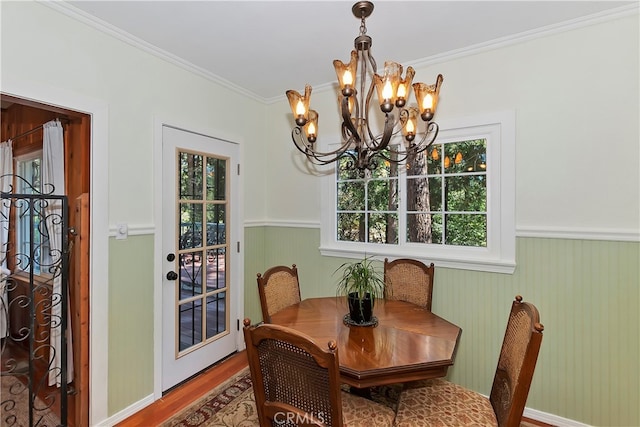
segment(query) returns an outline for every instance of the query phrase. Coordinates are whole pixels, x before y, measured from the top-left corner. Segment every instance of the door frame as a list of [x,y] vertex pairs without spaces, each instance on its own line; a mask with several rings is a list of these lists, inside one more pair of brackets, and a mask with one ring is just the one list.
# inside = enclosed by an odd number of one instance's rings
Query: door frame
[[91,115],[90,156],[90,275],[89,281],[90,343],[89,356],[90,362],[89,421],[90,425],[96,425],[108,418],[108,369],[104,368],[108,366],[108,320],[109,248],[108,200],[108,147],[108,104],[101,100],[85,96],[71,91],[35,82],[3,76],[2,93],[9,96]]
[[[237,136],[211,128],[191,123],[180,123],[173,119],[169,120],[161,117],[154,117],[154,142],[153,146],[154,180],[154,222],[155,226],[154,241],[154,314],[154,366],[153,397],[154,401],[162,398],[162,316],[163,302],[162,287],[166,263],[163,258],[163,225],[162,187],[163,166],[162,162],[163,148],[163,126],[166,126],[236,144],[238,145],[239,157],[238,162],[240,166],[243,162],[244,156],[242,139]],[[239,284],[238,288],[237,311],[240,321],[244,316],[244,188],[242,168],[236,177],[237,183],[235,191],[239,192],[237,210],[238,232],[237,241],[230,242],[231,250],[237,250],[238,245],[240,250],[236,254],[238,258],[238,271],[234,273],[232,277],[236,277]],[[238,332],[236,342],[236,350],[244,349],[243,334]],[[230,319],[231,327],[235,319]]]

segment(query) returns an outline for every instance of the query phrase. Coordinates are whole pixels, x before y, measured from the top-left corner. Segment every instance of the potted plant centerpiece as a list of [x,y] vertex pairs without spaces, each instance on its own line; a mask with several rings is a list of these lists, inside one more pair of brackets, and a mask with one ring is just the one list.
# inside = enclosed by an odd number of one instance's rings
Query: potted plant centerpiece
[[345,322],[356,325],[372,325],[376,323],[373,314],[373,307],[375,302],[375,298],[382,298],[384,291],[384,282],[382,274],[376,267],[371,258],[366,257],[361,260],[342,264],[333,274],[340,272],[341,276],[337,285],[337,293],[347,297],[349,309],[349,313],[345,318]]

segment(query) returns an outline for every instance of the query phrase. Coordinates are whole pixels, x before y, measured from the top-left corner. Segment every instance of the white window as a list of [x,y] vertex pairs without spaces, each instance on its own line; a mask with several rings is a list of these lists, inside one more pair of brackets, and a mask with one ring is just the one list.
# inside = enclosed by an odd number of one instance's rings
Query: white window
[[507,273],[513,273],[515,266],[515,143],[514,113],[508,112],[440,122],[440,131],[434,144],[415,159],[408,162],[409,166],[380,163],[377,169],[362,176],[343,167],[346,161],[338,164],[334,173],[323,176],[322,197],[321,251],[323,255],[360,258],[364,255],[395,258],[408,257],[434,262],[436,266]]
[[[16,268],[29,273],[32,268],[35,275],[50,276],[49,268],[52,267],[52,263],[47,230],[45,223],[45,206],[47,202],[36,199],[29,205],[28,198],[16,200]],[[15,189],[14,194],[42,194],[43,188],[41,177],[42,152],[41,150],[16,158],[16,172]]]

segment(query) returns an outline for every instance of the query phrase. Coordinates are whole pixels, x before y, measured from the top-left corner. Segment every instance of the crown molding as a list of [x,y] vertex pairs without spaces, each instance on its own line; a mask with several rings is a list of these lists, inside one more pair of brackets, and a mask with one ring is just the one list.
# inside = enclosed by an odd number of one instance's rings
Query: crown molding
[[264,104],[268,103],[266,99],[215,74],[193,64],[177,56],[172,54],[128,33],[73,6],[64,1],[43,1],[41,3],[63,14],[117,39],[179,67],[233,91]]
[[[264,98],[217,75],[180,58],[95,17],[63,1],[43,1],[41,3],[59,12],[139,49],[144,51],[244,96],[264,104],[272,104],[283,100],[283,96]],[[447,52],[407,63],[415,68],[448,61],[515,44],[595,24],[636,14],[640,11],[640,3],[636,2],[632,4],[552,25],[481,43],[464,48]],[[313,87],[317,91],[333,90],[333,83],[330,82]]]
[[541,27],[535,29],[480,43],[463,48],[406,63],[416,68],[423,67],[485,52],[561,33],[633,15],[640,13],[640,1],[636,3],[616,8],[547,26]]

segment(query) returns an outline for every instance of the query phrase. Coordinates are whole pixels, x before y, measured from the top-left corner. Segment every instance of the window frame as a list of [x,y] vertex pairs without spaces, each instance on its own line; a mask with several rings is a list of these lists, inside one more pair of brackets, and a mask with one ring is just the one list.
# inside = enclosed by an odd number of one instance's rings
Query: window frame
[[[40,168],[42,168],[43,156],[43,148],[38,148],[19,155],[14,157],[14,174],[21,177],[20,168],[20,164],[29,162],[39,158],[40,162]],[[24,244],[21,233],[22,228],[20,224],[20,219],[17,218],[17,212],[13,212],[13,220],[15,220],[14,234],[15,240],[12,259],[16,259],[17,254],[22,253]],[[41,267],[48,264],[42,262],[44,255],[41,251],[39,263],[32,263],[39,266],[33,273],[34,278],[44,281],[50,280],[54,275]],[[21,268],[17,264],[13,266],[14,273],[19,276],[26,276],[30,274],[30,270]],[[16,178],[14,181],[15,192],[22,194],[21,187],[25,183]],[[39,188],[32,187],[40,194],[42,194],[42,188],[43,184],[41,180]],[[42,249],[49,248],[48,241],[45,247],[42,243]],[[42,174],[42,170],[39,172]],[[42,180],[42,175],[40,179]]]
[[[405,243],[401,239],[397,245],[386,244],[338,241],[336,237],[336,213],[337,199],[335,167],[321,177],[321,234],[320,251],[322,255],[349,258],[360,258],[364,255],[380,258],[408,257],[435,263],[438,267],[512,274],[515,270],[515,111],[503,111],[472,116],[446,119],[439,121],[440,130],[435,144],[477,139],[487,139],[487,247],[470,247],[439,244]],[[399,167],[399,217],[406,217],[406,205],[404,198],[406,191],[406,168]],[[399,230],[399,236],[405,235]]]

